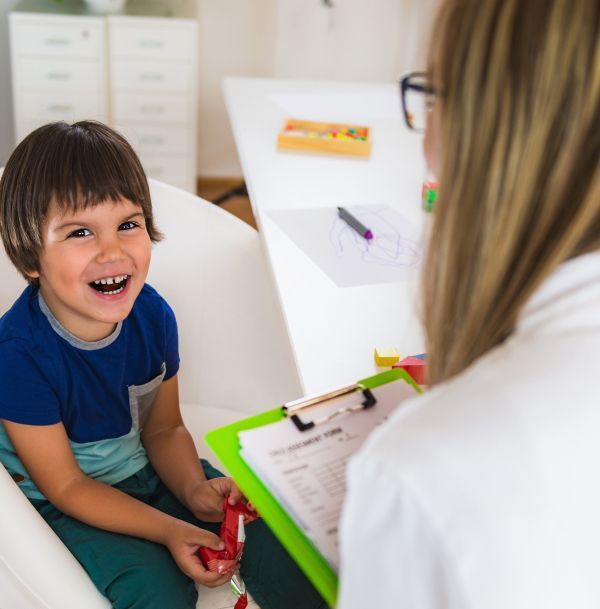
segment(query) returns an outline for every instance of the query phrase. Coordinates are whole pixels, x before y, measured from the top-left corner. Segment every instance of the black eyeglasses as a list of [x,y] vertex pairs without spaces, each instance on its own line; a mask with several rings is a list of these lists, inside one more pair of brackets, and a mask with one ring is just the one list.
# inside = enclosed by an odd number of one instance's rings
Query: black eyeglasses
[[399,83],[402,106],[405,120],[408,127],[413,130],[420,132],[425,131],[427,120],[427,114],[431,111],[436,93],[434,89],[429,83],[426,72],[413,72],[402,78]]

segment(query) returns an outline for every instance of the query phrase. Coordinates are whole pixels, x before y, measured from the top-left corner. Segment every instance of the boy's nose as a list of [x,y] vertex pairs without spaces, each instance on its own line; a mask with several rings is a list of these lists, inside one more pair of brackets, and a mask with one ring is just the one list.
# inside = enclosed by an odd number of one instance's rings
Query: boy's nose
[[125,256],[119,239],[115,237],[116,238],[105,238],[100,243],[100,248],[97,257],[97,261],[101,263],[112,262],[122,259]]

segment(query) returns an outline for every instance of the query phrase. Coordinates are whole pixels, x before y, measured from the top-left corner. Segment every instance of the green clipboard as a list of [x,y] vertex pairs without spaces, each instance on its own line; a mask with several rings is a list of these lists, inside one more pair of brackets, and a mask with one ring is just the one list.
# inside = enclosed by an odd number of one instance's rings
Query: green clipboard
[[[334,608],[336,602],[338,578],[336,573],[310,540],[302,531],[240,456],[239,432],[275,423],[285,418],[282,406],[212,431],[205,435],[206,443],[225,466],[244,494],[253,504],[276,536],[329,605]],[[401,380],[413,386],[417,394],[423,391],[403,369],[392,369],[359,381],[356,385],[369,390],[390,382]]]

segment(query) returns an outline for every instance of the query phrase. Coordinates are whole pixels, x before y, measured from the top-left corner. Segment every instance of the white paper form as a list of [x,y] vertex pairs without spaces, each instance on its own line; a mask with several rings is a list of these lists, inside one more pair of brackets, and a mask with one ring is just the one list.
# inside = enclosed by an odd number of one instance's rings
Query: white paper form
[[[377,401],[372,408],[342,415],[301,433],[290,419],[285,419],[277,423],[239,433],[242,457],[258,476],[337,572],[339,565],[338,526],[346,490],[346,467],[348,460],[360,447],[371,430],[385,421],[403,399],[416,396],[415,390],[403,380],[380,386],[372,391]],[[330,406],[309,410],[301,419],[311,421],[342,407],[360,404],[363,393],[358,393],[334,402]]]
[[340,287],[344,287],[411,280],[416,277],[422,260],[421,235],[416,226],[398,212],[386,205],[347,206],[346,209],[374,234],[370,242],[360,235],[339,217],[336,207],[283,210],[268,210],[267,214],[306,255]]

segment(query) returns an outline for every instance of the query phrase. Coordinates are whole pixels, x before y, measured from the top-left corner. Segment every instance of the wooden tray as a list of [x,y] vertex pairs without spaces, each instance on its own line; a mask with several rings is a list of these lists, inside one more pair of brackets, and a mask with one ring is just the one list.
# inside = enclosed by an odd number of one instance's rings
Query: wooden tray
[[368,157],[371,151],[371,133],[369,127],[364,126],[334,123],[328,123],[291,119],[287,119],[277,138],[278,149],[338,154],[355,156]]

